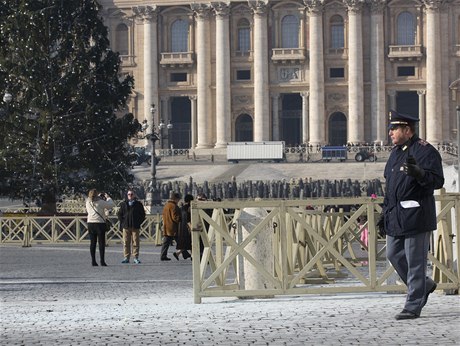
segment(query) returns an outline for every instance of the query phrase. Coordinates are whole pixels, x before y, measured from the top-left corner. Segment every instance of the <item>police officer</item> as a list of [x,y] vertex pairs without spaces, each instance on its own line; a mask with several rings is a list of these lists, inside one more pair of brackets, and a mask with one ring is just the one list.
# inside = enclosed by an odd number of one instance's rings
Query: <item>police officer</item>
[[433,146],[424,140],[419,138],[415,132],[415,125],[418,119],[412,116],[389,111],[389,135],[394,145],[383,174],[386,180],[386,191],[382,216],[378,223],[381,232],[387,234],[387,257],[408,289],[405,305],[402,311],[394,317],[398,320],[418,318],[429,296],[437,287],[434,281],[426,276],[427,258],[431,231],[436,230],[436,214],[434,194],[434,190],[443,187],[444,181],[441,156]]

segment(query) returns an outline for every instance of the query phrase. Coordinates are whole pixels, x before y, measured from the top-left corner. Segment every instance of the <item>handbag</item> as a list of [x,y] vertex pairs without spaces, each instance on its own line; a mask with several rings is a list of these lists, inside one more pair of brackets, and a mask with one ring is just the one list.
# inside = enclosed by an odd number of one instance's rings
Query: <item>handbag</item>
[[113,226],[112,222],[108,218],[101,215],[96,209],[93,204],[94,203],[90,203],[93,209],[96,213],[97,214],[103,219],[104,219],[106,226],[106,230],[108,233]]

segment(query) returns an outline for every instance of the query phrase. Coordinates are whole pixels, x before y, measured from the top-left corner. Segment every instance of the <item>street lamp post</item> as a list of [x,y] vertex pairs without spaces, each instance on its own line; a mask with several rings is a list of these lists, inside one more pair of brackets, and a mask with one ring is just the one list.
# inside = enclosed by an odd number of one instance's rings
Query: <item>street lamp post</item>
[[149,204],[152,212],[153,207],[156,206],[161,205],[161,201],[160,192],[157,187],[156,174],[156,165],[157,163],[155,149],[155,144],[159,137],[155,130],[154,120],[154,116],[156,112],[155,106],[156,105],[152,104],[150,110],[151,115],[152,119],[152,129],[150,134],[148,135],[151,142],[152,149],[151,150],[151,181],[149,186],[149,190],[147,198]]
[[456,109],[457,113],[457,154],[458,158],[457,177],[457,191],[460,192],[460,105],[458,105]]

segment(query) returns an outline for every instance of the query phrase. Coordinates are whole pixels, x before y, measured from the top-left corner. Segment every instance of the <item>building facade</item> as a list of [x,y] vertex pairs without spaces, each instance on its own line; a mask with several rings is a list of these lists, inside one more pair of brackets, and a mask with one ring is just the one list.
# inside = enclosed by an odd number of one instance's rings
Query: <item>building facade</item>
[[[432,143],[454,142],[456,137],[456,107],[460,102],[459,90],[460,68],[460,0],[287,0],[211,1],[99,0],[103,8],[102,15],[108,28],[112,49],[121,53],[122,71],[135,77],[135,88],[128,107],[139,121],[147,120],[148,124],[170,123],[174,126],[160,144],[165,147],[201,149],[224,148],[229,141],[283,141],[289,146],[302,144],[341,145],[348,143],[388,143],[387,113],[391,108],[420,118],[418,133]],[[153,103],[156,112],[150,111]]]

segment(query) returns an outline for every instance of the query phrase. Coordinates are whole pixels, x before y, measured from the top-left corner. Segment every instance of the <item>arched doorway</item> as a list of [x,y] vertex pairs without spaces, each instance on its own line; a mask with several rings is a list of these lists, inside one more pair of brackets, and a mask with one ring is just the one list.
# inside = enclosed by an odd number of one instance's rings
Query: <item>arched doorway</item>
[[240,142],[252,142],[253,140],[253,120],[251,116],[247,114],[242,114],[237,117],[235,124],[235,141]]
[[328,124],[329,132],[329,144],[336,146],[346,145],[347,141],[347,120],[345,115],[341,112],[335,112],[330,116]]

